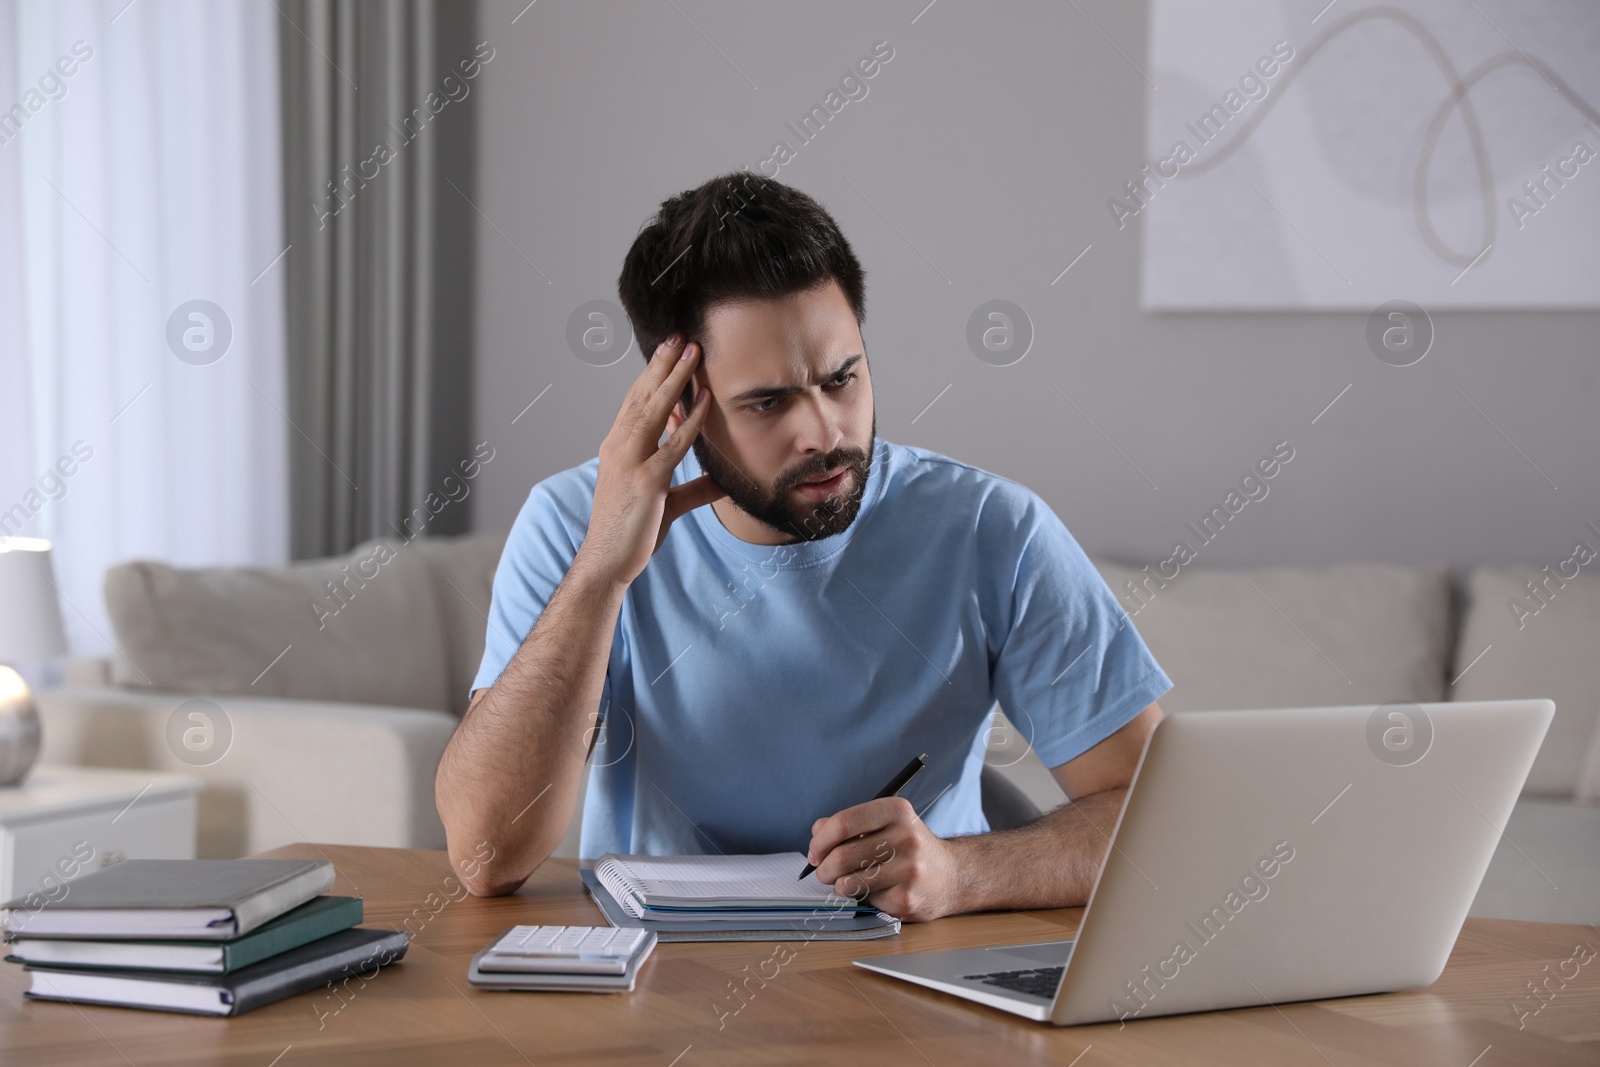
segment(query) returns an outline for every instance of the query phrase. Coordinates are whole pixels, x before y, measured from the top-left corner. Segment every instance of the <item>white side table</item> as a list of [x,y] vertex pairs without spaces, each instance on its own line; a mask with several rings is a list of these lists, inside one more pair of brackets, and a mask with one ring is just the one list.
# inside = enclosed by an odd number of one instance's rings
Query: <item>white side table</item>
[[0,787],[0,904],[35,892],[46,899],[58,898],[66,881],[128,858],[195,858],[197,796],[202,783],[199,778],[162,772],[41,765],[34,768],[19,786]]

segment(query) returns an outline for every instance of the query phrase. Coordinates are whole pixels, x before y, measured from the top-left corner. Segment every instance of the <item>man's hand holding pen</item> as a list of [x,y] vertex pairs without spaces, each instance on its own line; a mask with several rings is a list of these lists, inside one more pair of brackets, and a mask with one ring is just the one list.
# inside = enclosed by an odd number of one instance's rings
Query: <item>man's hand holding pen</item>
[[933,834],[904,797],[889,796],[850,807],[814,823],[806,858],[817,866],[816,877],[841,896],[864,897],[877,908],[906,921],[924,921],[970,909],[963,907],[958,848]]

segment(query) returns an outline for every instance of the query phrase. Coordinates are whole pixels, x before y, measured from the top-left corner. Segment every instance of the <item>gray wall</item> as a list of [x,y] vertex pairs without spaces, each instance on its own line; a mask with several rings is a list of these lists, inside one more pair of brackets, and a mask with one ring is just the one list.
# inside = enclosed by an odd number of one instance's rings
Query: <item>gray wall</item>
[[[660,199],[723,171],[757,166],[788,131],[876,41],[888,40],[895,57],[777,176],[816,197],[837,217],[869,273],[867,336],[882,437],[935,450],[1021,481],[1043,495],[1089,552],[1141,563],[1156,561],[1278,441],[1290,441],[1296,456],[1199,556],[1201,565],[1559,561],[1600,517],[1599,315],[1589,312],[1435,311],[1435,346],[1422,362],[1402,370],[1380,363],[1364,344],[1366,312],[1145,314],[1138,308],[1138,222],[1118,233],[1105,202],[1142,163],[1143,78],[1107,41],[1142,63],[1147,13],[1126,0],[999,2],[925,1],[763,4],[685,0],[594,4],[541,0],[512,23],[527,0],[488,1],[480,32],[497,50],[479,83],[481,130],[477,433],[498,451],[476,486],[476,525],[509,526],[531,483],[593,456],[642,360],[637,352],[603,370],[578,361],[565,343],[567,316],[587,299],[616,299],[615,280],[627,244]],[[980,363],[964,341],[968,314],[991,297],[1020,304],[1037,330],[1031,352],[1009,368]],[[1054,286],[1051,280],[1088,244],[1094,248]]]

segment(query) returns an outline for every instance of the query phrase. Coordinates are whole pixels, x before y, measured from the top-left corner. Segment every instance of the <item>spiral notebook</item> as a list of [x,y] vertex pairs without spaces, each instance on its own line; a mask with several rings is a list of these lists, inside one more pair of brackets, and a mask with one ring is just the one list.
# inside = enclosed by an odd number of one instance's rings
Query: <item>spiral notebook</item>
[[901,921],[870,905],[838,896],[812,876],[796,881],[806,859],[799,852],[768,855],[645,857],[608,854],[581,870],[583,881],[610,925],[654,930],[661,941],[814,940],[865,940],[898,935]]
[[597,877],[631,916],[669,920],[678,915],[692,919],[767,917],[792,917],[795,912],[851,913],[877,910],[866,904],[835,894],[830,887],[818,881],[814,872],[801,881],[796,876],[806,865],[806,857],[797,852],[760,855],[729,855],[651,856],[606,854],[594,863]]

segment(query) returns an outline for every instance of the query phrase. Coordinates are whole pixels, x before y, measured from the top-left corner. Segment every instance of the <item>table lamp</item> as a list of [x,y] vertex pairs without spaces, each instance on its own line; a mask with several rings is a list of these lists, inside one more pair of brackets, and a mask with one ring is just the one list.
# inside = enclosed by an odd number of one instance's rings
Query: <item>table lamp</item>
[[[0,664],[41,661],[66,653],[67,647],[53,575],[49,541],[30,537],[0,537]],[[37,757],[40,744],[40,722],[32,695],[22,676],[11,667],[0,665],[0,786],[16,784],[28,773]]]

